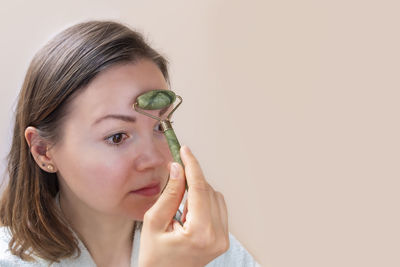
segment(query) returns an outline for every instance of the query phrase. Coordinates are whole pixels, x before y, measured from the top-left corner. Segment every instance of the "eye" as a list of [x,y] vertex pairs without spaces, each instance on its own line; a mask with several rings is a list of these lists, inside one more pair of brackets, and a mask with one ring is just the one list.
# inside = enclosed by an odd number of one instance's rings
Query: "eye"
[[123,141],[128,138],[127,134],[123,133],[118,133],[113,135],[112,135],[106,138],[106,142],[111,145],[118,145],[122,144]]
[[163,133],[163,130],[160,122],[157,122],[154,128],[155,131],[161,133]]
[[[158,122],[155,126],[154,130],[157,132],[163,133],[164,131],[163,130],[160,122]],[[171,122],[170,120],[171,126],[173,124],[172,120]]]

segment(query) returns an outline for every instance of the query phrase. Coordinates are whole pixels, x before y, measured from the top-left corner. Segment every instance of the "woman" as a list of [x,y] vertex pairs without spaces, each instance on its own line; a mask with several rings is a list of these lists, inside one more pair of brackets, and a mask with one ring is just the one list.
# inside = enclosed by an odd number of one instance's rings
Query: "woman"
[[[27,72],[17,106],[13,140],[8,163],[9,181],[1,199],[0,210],[0,219],[3,226],[0,232],[0,266],[154,266],[252,266],[257,264],[228,231],[227,210],[223,196],[208,184],[196,159],[187,147],[182,146],[181,155],[185,168],[173,162],[166,140],[159,128],[158,122],[133,110],[131,105],[137,96],[151,89],[168,89],[168,79],[167,62],[160,54],[146,44],[139,34],[118,23],[107,21],[90,21],[70,27],[55,37],[35,55]],[[183,198],[185,186],[185,176],[189,187],[181,225],[173,219]],[[160,111],[151,111],[157,116]]]

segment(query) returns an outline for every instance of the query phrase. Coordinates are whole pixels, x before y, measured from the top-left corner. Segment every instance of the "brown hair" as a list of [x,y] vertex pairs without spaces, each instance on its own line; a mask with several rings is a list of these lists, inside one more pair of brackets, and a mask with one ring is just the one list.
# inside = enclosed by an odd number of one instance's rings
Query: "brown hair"
[[105,69],[116,64],[132,62],[145,58],[152,60],[159,68],[169,83],[166,59],[148,45],[140,34],[119,23],[111,21],[88,21],[68,28],[57,35],[35,55],[29,67],[20,93],[16,111],[12,143],[8,158],[8,175],[9,180],[1,199],[0,206],[0,222],[9,229],[12,237],[9,246],[11,252],[24,260],[33,260],[32,254],[55,263],[64,258],[79,254],[78,242],[65,221],[59,212],[54,200],[59,188],[56,174],[43,171],[35,162],[30,152],[30,148],[25,140],[24,131],[29,126],[36,127],[41,137],[54,144],[62,138],[60,130],[70,100],[98,74]]

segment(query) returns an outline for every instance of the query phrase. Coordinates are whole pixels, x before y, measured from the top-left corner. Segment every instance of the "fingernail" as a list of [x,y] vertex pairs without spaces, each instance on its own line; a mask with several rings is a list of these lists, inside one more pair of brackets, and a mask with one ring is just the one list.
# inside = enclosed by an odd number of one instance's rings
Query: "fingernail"
[[188,146],[184,145],[183,148],[184,152],[187,153],[191,152]]
[[179,169],[178,163],[174,162],[171,165],[171,178],[177,178],[179,174],[179,170],[178,167]]

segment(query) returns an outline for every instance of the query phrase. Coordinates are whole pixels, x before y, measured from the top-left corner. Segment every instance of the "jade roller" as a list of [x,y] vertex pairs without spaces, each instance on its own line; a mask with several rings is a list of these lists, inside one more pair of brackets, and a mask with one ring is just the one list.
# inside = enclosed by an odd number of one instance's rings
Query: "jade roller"
[[[183,166],[184,166],[180,156],[180,145],[178,140],[172,127],[170,119],[173,113],[183,101],[181,97],[177,95],[173,92],[169,90],[151,90],[138,96],[133,106],[136,111],[142,114],[150,117],[160,122],[162,130],[167,140],[168,145],[174,160]],[[142,110],[153,110],[166,109],[172,105],[175,101],[177,97],[180,101],[168,115],[166,119],[161,118],[148,113]],[[185,183],[186,191],[188,188],[187,183],[185,179]]]

